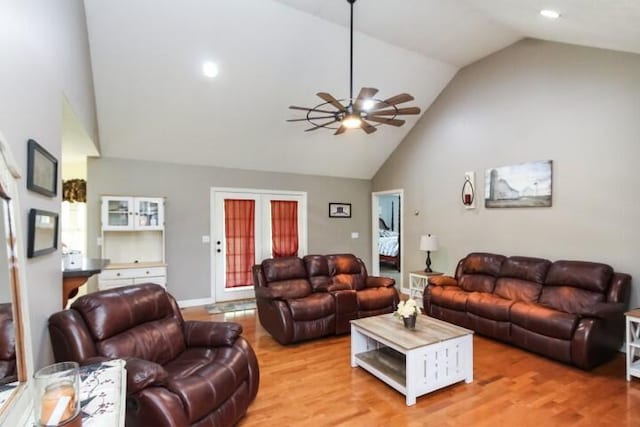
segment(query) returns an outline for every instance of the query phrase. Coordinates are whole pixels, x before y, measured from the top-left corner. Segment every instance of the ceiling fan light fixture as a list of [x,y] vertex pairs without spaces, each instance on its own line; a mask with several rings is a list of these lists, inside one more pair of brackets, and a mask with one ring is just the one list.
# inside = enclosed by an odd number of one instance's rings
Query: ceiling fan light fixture
[[344,127],[351,129],[353,129],[361,127],[362,121],[356,114],[347,114],[341,122]]
[[214,78],[218,75],[219,71],[218,65],[215,62],[211,61],[205,61],[202,66],[202,71],[203,75],[209,78]]
[[540,15],[550,19],[556,19],[560,17],[560,13],[557,11],[549,9],[544,9],[539,11]]
[[374,107],[375,103],[375,101],[371,99],[367,99],[362,102],[362,109],[366,111],[370,110]]

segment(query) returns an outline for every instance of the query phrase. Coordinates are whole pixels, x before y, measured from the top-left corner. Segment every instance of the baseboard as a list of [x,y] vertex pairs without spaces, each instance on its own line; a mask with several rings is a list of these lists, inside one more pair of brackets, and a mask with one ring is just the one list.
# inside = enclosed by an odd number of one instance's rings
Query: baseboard
[[189,307],[205,305],[210,304],[214,302],[213,298],[210,297],[208,298],[193,299],[178,301],[178,304],[180,308],[185,308]]

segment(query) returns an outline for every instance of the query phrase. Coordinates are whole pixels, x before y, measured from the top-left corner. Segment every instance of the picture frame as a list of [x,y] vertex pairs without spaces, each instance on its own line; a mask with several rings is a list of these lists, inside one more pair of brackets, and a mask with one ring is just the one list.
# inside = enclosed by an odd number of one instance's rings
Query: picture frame
[[329,218],[351,218],[351,203],[333,202],[329,204]]
[[28,146],[27,183],[27,189],[53,198],[57,195],[58,183],[57,179],[58,175],[58,162],[56,158],[33,139],[28,139]]
[[28,230],[27,257],[31,258],[44,255],[53,252],[57,250],[58,242],[59,217],[57,213],[35,209],[30,209],[28,220]]
[[491,168],[486,170],[485,177],[485,208],[513,208],[552,207],[553,160],[542,160]]

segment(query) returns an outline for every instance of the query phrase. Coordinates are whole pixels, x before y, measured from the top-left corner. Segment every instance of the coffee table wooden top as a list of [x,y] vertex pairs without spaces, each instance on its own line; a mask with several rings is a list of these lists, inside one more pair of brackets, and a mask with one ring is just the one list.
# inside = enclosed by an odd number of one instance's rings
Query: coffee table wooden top
[[371,334],[393,343],[404,349],[409,350],[427,345],[436,343],[474,333],[473,331],[436,319],[423,315],[418,315],[416,322],[416,328],[412,330],[404,328],[402,319],[394,317],[392,313],[352,320],[351,324],[362,329]]

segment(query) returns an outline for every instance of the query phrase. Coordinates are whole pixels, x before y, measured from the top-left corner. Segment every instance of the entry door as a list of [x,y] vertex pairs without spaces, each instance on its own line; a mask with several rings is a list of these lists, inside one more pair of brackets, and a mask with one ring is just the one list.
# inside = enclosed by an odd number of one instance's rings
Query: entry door
[[[212,265],[214,269],[212,276],[214,301],[226,301],[250,298],[254,297],[253,279],[251,269],[253,265],[274,256],[274,249],[281,255],[293,255],[302,256],[306,254],[306,193],[262,191],[258,190],[244,191],[225,191],[212,189]],[[297,219],[297,226],[293,233],[297,238],[297,245],[280,244],[282,240],[274,239],[274,231],[281,237],[292,233],[291,227],[282,226],[282,222],[286,222],[288,217]],[[283,217],[282,221],[278,221],[272,226],[272,211],[279,218]]]

